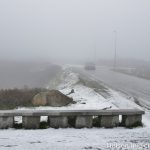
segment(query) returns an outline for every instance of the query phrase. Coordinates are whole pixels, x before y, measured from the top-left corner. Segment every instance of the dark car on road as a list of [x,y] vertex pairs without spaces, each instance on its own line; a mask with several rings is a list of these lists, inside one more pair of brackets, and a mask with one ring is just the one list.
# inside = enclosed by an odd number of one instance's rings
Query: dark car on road
[[84,68],[86,69],[84,70],[96,70],[96,67],[94,63],[90,62],[88,62],[89,63],[86,63]]

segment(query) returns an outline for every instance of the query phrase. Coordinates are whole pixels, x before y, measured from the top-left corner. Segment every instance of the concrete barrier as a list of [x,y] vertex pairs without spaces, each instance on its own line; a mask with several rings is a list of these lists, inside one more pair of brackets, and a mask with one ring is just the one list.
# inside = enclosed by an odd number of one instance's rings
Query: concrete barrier
[[119,115],[123,116],[122,117],[122,120],[121,125],[125,127],[131,127],[138,126],[142,125],[142,116],[145,112],[140,110],[134,109],[118,109],[114,110],[10,110],[0,111],[0,129],[7,128],[12,128],[14,123],[14,117],[17,116],[22,116],[22,124],[23,128],[28,129],[38,129],[40,126],[40,117],[43,116],[48,116],[49,120],[49,126],[53,128],[64,128],[69,127],[71,126],[67,123],[70,122],[69,118],[74,118],[73,125],[76,128],[84,128],[84,127],[88,128],[92,128],[93,124],[93,119],[96,115],[99,120],[99,127],[111,128],[119,126],[120,122],[119,121]]
[[55,116],[56,117],[53,116],[49,117],[48,121],[49,119],[49,123],[50,127],[55,128],[67,128],[68,126],[68,118],[67,117],[63,117]]
[[22,119],[22,124],[23,128],[28,129],[38,129],[40,126],[40,116],[23,116]]
[[0,119],[0,129],[3,129],[12,128],[14,123],[14,119],[11,115],[10,117],[8,116],[1,116]]
[[122,126],[128,127],[132,127],[141,125],[142,123],[142,115],[138,114],[140,115],[123,115],[122,118]]
[[92,128],[92,118],[93,120],[92,116],[77,116],[76,118],[75,127],[78,128],[86,128],[84,127],[88,128]]
[[105,115],[107,116],[102,116],[98,117],[100,118],[100,127],[110,128],[117,127],[119,124],[119,115]]

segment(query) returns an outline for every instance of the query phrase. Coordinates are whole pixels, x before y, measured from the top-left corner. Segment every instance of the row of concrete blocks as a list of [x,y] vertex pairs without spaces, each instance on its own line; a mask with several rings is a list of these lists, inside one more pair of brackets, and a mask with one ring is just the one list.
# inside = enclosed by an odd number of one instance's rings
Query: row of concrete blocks
[[[97,118],[99,127],[111,128],[119,126],[119,115],[114,115],[116,116],[111,115],[107,116],[107,115],[105,116],[98,116]],[[65,116],[51,116],[49,117],[48,118],[49,126],[53,128],[65,128],[70,127],[69,124],[69,117]],[[91,128],[93,127],[94,117],[92,116],[75,116],[74,127],[77,128]],[[28,129],[38,129],[40,126],[40,116],[23,116],[22,119],[22,124],[23,128]],[[133,126],[137,124],[142,124],[142,115],[123,115],[121,125],[125,127],[129,127]],[[2,117],[1,115],[0,120],[0,129],[11,128],[13,128],[14,124],[14,117]]]

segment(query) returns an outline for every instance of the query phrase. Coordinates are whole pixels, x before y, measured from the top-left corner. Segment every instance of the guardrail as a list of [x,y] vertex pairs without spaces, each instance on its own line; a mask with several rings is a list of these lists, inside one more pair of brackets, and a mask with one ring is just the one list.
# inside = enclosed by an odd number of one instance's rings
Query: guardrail
[[[127,127],[131,127],[138,126],[142,125],[142,115],[146,113],[145,112],[137,109],[117,109],[115,110],[8,110],[0,111],[0,129],[11,128],[15,127],[14,126],[14,117],[18,116],[22,116],[22,127],[26,129],[38,129],[40,126],[40,117],[43,116],[48,116],[48,123],[50,127],[55,128],[65,128],[69,127],[82,128],[91,128],[96,125],[96,127],[100,127],[111,128],[119,126]],[[121,116],[121,121],[119,120],[119,116]]]

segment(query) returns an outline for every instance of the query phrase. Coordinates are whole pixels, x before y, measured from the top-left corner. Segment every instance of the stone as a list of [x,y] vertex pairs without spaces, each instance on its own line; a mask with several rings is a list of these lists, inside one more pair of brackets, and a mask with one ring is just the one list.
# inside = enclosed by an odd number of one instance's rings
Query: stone
[[92,128],[92,119],[93,121],[92,116],[77,116],[76,118],[75,127],[78,128],[86,128],[84,127],[88,128]]
[[66,95],[69,95],[75,93],[74,89],[73,89]]
[[55,90],[53,90],[46,92],[42,92],[36,95],[34,96],[36,97],[34,97],[32,102],[34,106],[47,106],[58,107],[65,106],[71,103],[73,103],[73,99],[65,95],[59,91]]
[[128,127],[132,127],[141,126],[142,124],[142,115],[123,115],[122,118],[122,124],[121,122],[122,126]]
[[41,92],[36,95],[34,97],[32,101],[32,104],[35,106],[45,106],[47,103],[46,93],[47,94],[46,92]]
[[63,117],[56,116],[54,117],[55,116],[51,117],[51,115],[48,120],[49,120],[50,127],[55,128],[67,128],[68,126],[68,118],[66,117],[61,116]]
[[0,116],[0,129],[3,129],[12,128],[14,124],[14,117],[12,117],[2,116],[4,117]]
[[112,115],[106,115],[104,116],[99,116],[100,122],[100,127],[110,128],[117,127],[119,124],[119,115],[114,115],[116,116]]
[[28,129],[38,129],[40,126],[40,116],[33,116],[35,117],[31,116],[24,116],[22,117],[23,121],[22,119],[23,128]]

